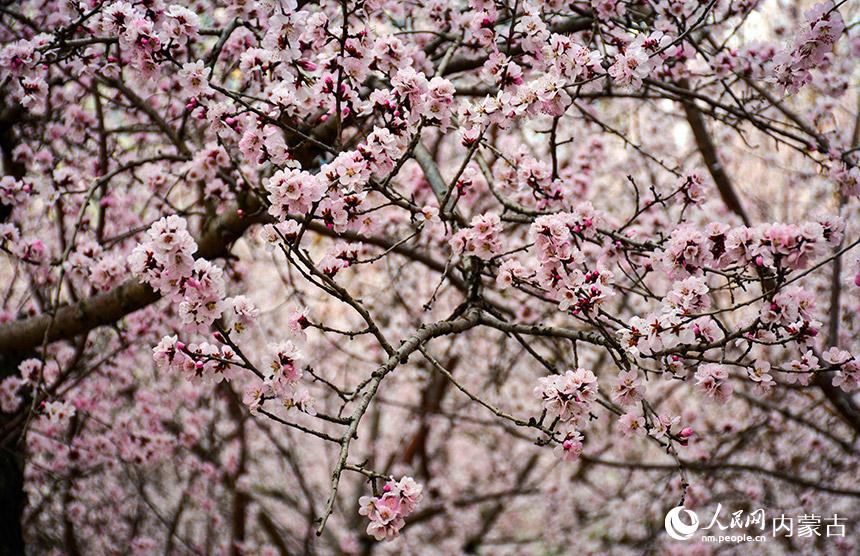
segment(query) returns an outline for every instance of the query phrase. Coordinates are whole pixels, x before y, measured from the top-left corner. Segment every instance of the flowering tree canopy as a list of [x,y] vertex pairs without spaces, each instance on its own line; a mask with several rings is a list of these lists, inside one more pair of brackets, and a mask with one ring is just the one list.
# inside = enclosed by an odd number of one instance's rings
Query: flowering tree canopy
[[0,286],[0,554],[670,554],[711,553],[717,546],[672,540],[662,528],[667,509],[717,506],[845,515],[850,533],[837,540],[793,535],[760,547],[767,553],[856,554],[860,463],[860,320],[860,167],[860,10],[855,2],[759,0],[338,0],[140,0],[23,0],[0,5]]

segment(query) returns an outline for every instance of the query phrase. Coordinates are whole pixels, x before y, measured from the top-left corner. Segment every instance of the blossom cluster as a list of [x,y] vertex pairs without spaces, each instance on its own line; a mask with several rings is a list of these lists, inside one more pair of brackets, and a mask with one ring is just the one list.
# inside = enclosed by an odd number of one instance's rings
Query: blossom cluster
[[0,412],[11,413],[19,409],[24,400],[23,394],[26,387],[33,392],[39,391],[39,385],[52,386],[60,376],[60,368],[56,361],[52,360],[45,362],[36,358],[30,358],[21,362],[18,367],[19,375],[13,374],[0,381]]
[[753,227],[741,226],[732,228],[725,224],[713,222],[703,229],[687,224],[679,226],[671,234],[666,247],[658,257],[668,275],[673,278],[682,278],[693,275],[700,276],[708,268],[719,269],[734,265],[750,266],[754,271],[778,274],[806,268],[811,259],[823,253],[825,249],[839,244],[843,238],[844,223],[840,218],[826,216],[800,224],[761,224]]
[[[672,289],[663,297],[660,309],[643,317],[635,316],[629,320],[628,326],[620,329],[618,335],[622,345],[634,355],[650,355],[673,349],[678,346],[696,343],[711,343],[721,336],[721,332],[713,319],[709,316],[699,316],[698,313],[707,309],[710,305],[709,288],[703,278],[693,276],[673,283]],[[671,358],[667,362],[670,372],[677,360]]]
[[846,28],[840,12],[836,10],[832,1],[827,1],[816,4],[804,14],[808,26],[796,37],[792,46],[778,51],[773,58],[771,79],[789,94],[795,94],[805,85],[812,81],[811,70],[822,69],[831,63],[831,53],[835,44]]
[[23,180],[18,180],[11,176],[7,175],[0,178],[0,203],[9,206],[14,206],[22,202],[28,194],[32,193],[34,188],[31,184]]
[[153,349],[153,358],[156,364],[161,368],[181,373],[191,384],[212,383],[217,383],[223,380],[231,380],[238,375],[238,371],[236,355],[232,348],[226,345],[218,346],[205,342],[186,344],[173,335],[164,337]]
[[672,38],[661,31],[655,31],[647,36],[643,34],[639,35],[629,44],[623,47],[616,56],[613,63],[608,68],[607,72],[619,86],[634,89],[640,88],[643,82],[669,55],[660,55],[671,46]]
[[[591,240],[596,236],[598,223],[602,217],[587,201],[579,204],[570,212],[564,212],[537,217],[529,229],[533,239],[539,265],[535,279],[538,286],[549,292],[558,302],[559,309],[575,315],[593,315],[597,310],[613,293],[611,285],[613,272],[599,264],[596,268],[589,270],[582,250],[584,241]],[[506,267],[504,271],[510,271],[515,267]]]
[[64,264],[64,268],[69,276],[81,285],[90,283],[99,290],[106,291],[118,285],[122,280],[125,269],[125,262],[119,254],[112,252],[106,252],[102,246],[93,241],[81,241],[69,255]]
[[297,214],[303,214],[309,211],[312,205],[322,199],[325,192],[325,188],[316,176],[304,171],[293,169],[285,171],[279,170],[265,182],[264,186],[269,193],[269,213],[274,217],[282,220],[288,217],[290,213]]
[[411,477],[403,477],[398,481],[390,480],[382,487],[382,496],[362,496],[359,501],[359,514],[368,518],[367,533],[379,541],[384,540],[391,540],[398,536],[399,532],[405,524],[405,519],[412,513],[423,498],[423,487]]
[[454,253],[458,255],[464,254],[477,257],[483,260],[488,260],[501,252],[500,234],[502,230],[499,216],[495,214],[477,215],[472,219],[468,228],[463,228],[451,237],[449,242]]
[[128,262],[131,272],[142,281],[160,293],[169,297],[174,301],[181,301],[183,292],[183,282],[192,272],[195,261],[193,256],[197,249],[196,242],[187,229],[187,220],[175,215],[171,215],[160,219],[152,224],[146,234],[146,239],[137,246],[129,257]]
[[860,386],[860,363],[850,352],[833,346],[822,354],[822,358],[830,365],[838,369],[835,374],[832,380],[833,385],[840,388],[845,391],[851,393],[856,392]]
[[585,425],[593,403],[597,398],[598,389],[597,378],[592,371],[580,368],[573,370],[569,370],[562,374],[539,378],[534,392],[541,399],[548,416],[558,419],[562,425],[564,438],[557,448],[557,454],[566,461],[573,461],[579,458],[583,447],[581,434],[577,429]]
[[733,389],[728,371],[724,365],[713,363],[707,363],[699,366],[695,374],[696,386],[707,398],[714,400],[720,403],[725,403],[731,396]]
[[315,400],[307,389],[301,387],[300,383],[303,373],[301,366],[302,354],[292,341],[285,341],[269,345],[263,367],[267,372],[263,381],[254,380],[246,387],[243,398],[243,402],[249,409],[253,413],[257,412],[268,399],[278,399],[284,408],[290,409],[295,408],[302,412],[312,415],[316,414],[315,407]]
[[147,230],[147,239],[136,247],[127,260],[132,273],[142,281],[179,304],[180,319],[190,332],[206,332],[216,319],[220,318],[225,307],[226,284],[220,267],[204,259],[194,259],[193,254],[198,247],[187,229],[187,221],[177,216],[173,215],[158,220]]

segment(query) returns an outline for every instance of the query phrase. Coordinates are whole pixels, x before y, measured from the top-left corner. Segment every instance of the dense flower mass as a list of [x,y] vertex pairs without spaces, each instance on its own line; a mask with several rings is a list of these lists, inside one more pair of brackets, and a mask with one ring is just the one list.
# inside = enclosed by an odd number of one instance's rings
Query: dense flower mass
[[[731,549],[698,536],[774,537],[735,545],[744,554],[857,554],[860,386],[860,4],[846,1],[420,0],[19,1],[0,4],[0,509],[0,554],[418,554],[719,554]],[[700,532],[681,542],[662,529],[667,511],[680,505],[698,514]],[[797,517],[794,531],[771,531],[737,515],[759,508],[770,518]],[[816,515],[838,515],[839,522],[814,528]]]
[[187,222],[179,216],[172,215],[163,218],[154,223],[147,232],[147,241],[140,243],[129,256],[128,265],[131,272],[141,280],[160,292],[176,301],[182,298],[186,283],[195,267],[194,253],[198,247],[187,229]]
[[575,461],[583,450],[582,436],[576,429],[586,424],[593,403],[597,397],[598,388],[596,376],[589,370],[579,368],[574,371],[569,369],[565,374],[539,378],[535,394],[542,399],[544,408],[548,415],[562,424],[564,437],[556,451],[561,458],[567,461]]
[[498,236],[501,231],[500,219],[496,214],[475,216],[470,223],[470,226],[457,232],[450,240],[451,246],[454,253],[471,255],[487,261],[501,252],[501,243]]

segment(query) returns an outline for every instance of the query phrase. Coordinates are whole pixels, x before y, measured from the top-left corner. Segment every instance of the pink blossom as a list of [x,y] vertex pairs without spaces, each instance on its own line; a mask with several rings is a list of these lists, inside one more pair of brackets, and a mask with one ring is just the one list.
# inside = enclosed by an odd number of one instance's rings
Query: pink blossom
[[495,214],[487,214],[474,217],[470,223],[470,227],[462,229],[451,238],[449,242],[455,254],[465,254],[475,256],[484,260],[488,260],[501,251],[501,243],[499,239],[499,235],[502,229],[499,217]]
[[647,432],[645,426],[645,421],[643,417],[633,412],[628,412],[618,418],[618,429],[624,438],[630,438],[636,436],[645,436]]
[[270,208],[269,213],[276,218],[284,219],[291,213],[303,214],[309,211],[312,204],[321,200],[325,189],[316,177],[307,172],[293,169],[286,171],[277,171],[264,185],[269,193]]
[[570,462],[575,461],[581,456],[583,450],[582,435],[576,431],[572,431],[567,434],[562,442],[554,449],[555,455],[564,461]]
[[726,369],[722,365],[709,363],[700,365],[695,373],[696,387],[708,398],[721,404],[726,403],[730,398],[732,394],[733,388],[729,380],[729,375]]
[[559,417],[562,422],[570,422],[574,426],[581,422],[590,409],[592,402],[597,398],[597,377],[589,370],[580,368],[574,371],[570,369],[563,374],[538,378],[538,386],[534,391],[542,400],[544,407],[550,415]]
[[635,89],[641,87],[643,79],[649,75],[651,68],[648,55],[641,46],[634,43],[622,52],[617,55],[613,64],[608,68],[607,72],[614,80],[618,85]]
[[422,499],[423,487],[410,477],[404,477],[396,482],[392,479],[385,484],[382,495],[373,497],[367,496],[361,497],[359,501],[359,514],[368,518],[367,534],[373,536],[377,541],[394,539],[405,524],[405,520],[415,509]]
[[630,405],[642,399],[645,393],[645,387],[642,383],[637,370],[628,370],[619,372],[617,381],[612,391],[612,399],[623,406]]

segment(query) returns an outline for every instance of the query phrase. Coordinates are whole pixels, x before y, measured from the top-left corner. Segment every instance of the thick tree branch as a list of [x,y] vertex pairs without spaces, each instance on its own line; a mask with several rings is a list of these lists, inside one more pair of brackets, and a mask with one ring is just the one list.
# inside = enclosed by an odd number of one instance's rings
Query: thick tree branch
[[[717,188],[719,193],[727,208],[739,216],[745,225],[749,226],[751,222],[731,182],[720,161],[701,112],[696,106],[693,100],[685,99],[682,103],[687,120],[693,133],[696,145],[704,160],[707,168]],[[681,85],[686,89],[687,84],[682,81]]]
[[[90,297],[76,304],[60,307],[55,314],[46,313],[21,321],[14,321],[0,326],[0,354],[26,353],[41,345],[48,330],[47,342],[71,338],[100,326],[112,324],[125,316],[158,300],[161,296],[149,287],[132,278],[110,291]],[[230,247],[255,220],[249,217],[240,216],[236,210],[230,210],[215,219],[198,240],[197,257],[212,259],[227,255]]]

